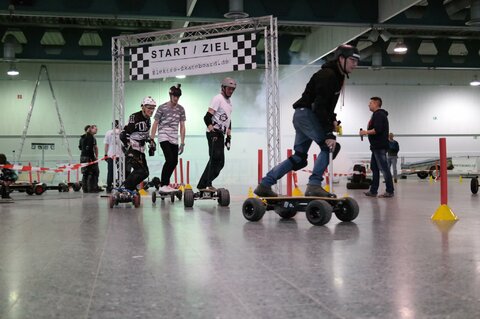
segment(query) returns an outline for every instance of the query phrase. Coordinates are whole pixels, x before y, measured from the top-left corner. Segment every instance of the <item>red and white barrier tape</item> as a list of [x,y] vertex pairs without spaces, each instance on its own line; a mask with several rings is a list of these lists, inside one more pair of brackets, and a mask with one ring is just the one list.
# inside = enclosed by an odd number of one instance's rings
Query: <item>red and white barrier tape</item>
[[0,169],[3,168],[19,171],[26,172],[30,171],[35,172],[62,172],[78,170],[78,169],[92,165],[109,158],[108,155],[104,157],[91,162],[85,163],[81,163],[71,164],[60,166],[56,168],[49,168],[20,165],[15,165],[11,164],[5,165],[0,165]]

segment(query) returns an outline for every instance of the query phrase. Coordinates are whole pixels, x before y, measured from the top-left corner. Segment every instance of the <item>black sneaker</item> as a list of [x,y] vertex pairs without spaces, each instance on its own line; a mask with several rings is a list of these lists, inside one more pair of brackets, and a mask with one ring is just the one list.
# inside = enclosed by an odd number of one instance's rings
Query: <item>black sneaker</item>
[[328,192],[320,185],[314,185],[308,184],[305,192],[305,196],[321,197],[325,197],[336,198],[337,196],[335,194]]
[[260,197],[278,197],[278,194],[274,192],[271,188],[271,186],[266,186],[262,184],[258,184],[254,191],[255,194]]

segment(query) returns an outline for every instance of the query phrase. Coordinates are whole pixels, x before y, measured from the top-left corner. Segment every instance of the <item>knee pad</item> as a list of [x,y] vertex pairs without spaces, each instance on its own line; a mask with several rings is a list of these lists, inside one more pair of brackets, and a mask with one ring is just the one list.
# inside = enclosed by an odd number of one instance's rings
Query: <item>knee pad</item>
[[339,153],[341,149],[341,145],[337,142],[335,145],[335,147],[333,151],[333,159],[335,159],[338,154]]
[[[293,164],[293,168],[291,168],[295,171],[299,170],[307,166],[308,164],[307,157],[308,159],[308,154],[305,153],[295,152],[296,153],[288,158],[292,163]],[[300,162],[297,162],[294,157],[296,156],[298,158],[300,158]]]

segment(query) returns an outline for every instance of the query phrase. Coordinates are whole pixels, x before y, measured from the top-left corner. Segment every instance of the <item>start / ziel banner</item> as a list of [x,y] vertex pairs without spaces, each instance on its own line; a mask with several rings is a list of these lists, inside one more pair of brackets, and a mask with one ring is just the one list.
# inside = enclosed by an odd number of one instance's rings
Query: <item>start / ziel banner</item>
[[131,56],[130,67],[130,80],[142,80],[172,77],[180,75],[194,75],[238,71],[250,69],[256,69],[256,33],[242,34],[219,38],[174,44],[169,45],[137,47],[130,49]]

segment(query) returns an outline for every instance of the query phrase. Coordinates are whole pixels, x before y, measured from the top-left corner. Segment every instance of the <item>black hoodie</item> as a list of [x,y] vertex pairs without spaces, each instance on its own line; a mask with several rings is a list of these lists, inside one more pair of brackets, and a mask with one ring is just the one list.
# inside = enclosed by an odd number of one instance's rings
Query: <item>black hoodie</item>
[[368,130],[375,129],[376,134],[368,135],[371,150],[378,149],[388,149],[389,145],[389,141],[388,139],[389,133],[389,129],[388,112],[385,110],[380,108],[373,113],[367,128]]
[[339,68],[336,60],[325,63],[320,70],[313,75],[307,84],[301,98],[293,104],[293,108],[311,108],[317,116],[326,133],[331,133],[333,130],[333,123],[336,119],[336,114],[334,113],[335,107],[340,96],[344,81],[344,77]]

